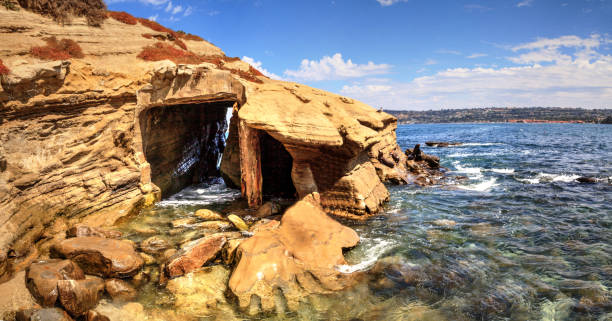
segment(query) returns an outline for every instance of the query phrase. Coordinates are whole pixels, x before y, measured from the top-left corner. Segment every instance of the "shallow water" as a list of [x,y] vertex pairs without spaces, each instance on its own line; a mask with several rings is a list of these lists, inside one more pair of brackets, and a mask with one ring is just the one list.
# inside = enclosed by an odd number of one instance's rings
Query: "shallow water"
[[[555,124],[433,124],[428,125],[400,125],[397,132],[399,145],[405,150],[419,142],[426,153],[440,156],[442,165],[449,169],[449,176],[467,176],[462,180],[451,181],[448,185],[423,188],[412,186],[390,186],[391,198],[385,214],[361,223],[345,222],[358,231],[362,242],[346,254],[350,265],[342,267],[343,271],[364,271],[363,281],[349,290],[329,296],[313,297],[296,312],[279,316],[262,317],[267,319],[330,320],[612,320],[611,288],[612,280],[612,126]],[[239,192],[217,183],[192,187],[144,212],[123,228],[135,242],[147,237],[141,233],[149,227],[178,243],[186,238],[185,233],[197,233],[186,229],[172,232],[168,226],[171,220],[190,216],[195,209],[204,207],[224,211],[234,205]],[[172,306],[170,295],[149,285],[142,291],[140,300],[147,308]],[[423,145],[428,140],[465,142],[460,146],[433,149]],[[597,184],[580,184],[574,180],[580,176],[598,177]],[[232,313],[239,318],[248,318],[237,312]]]

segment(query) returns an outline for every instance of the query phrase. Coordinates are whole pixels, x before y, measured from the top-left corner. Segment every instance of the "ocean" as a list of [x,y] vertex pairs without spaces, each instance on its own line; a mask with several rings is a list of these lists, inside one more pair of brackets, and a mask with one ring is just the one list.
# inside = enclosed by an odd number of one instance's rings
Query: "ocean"
[[[444,184],[425,188],[412,185],[389,186],[391,196],[384,213],[365,222],[341,221],[356,230],[361,238],[360,244],[346,253],[348,265],[339,267],[342,271],[361,273],[360,282],[348,290],[314,299],[296,311],[281,315],[261,316],[257,319],[326,320],[612,320],[612,152],[612,126],[583,124],[420,124],[398,126],[398,141],[403,150],[419,143],[425,153],[439,156],[448,178]],[[239,191],[228,189],[220,180],[213,183],[190,187],[162,202],[138,217],[125,228],[129,231],[142,226],[167,226],[171,220],[182,217],[203,206],[219,210],[239,196]],[[163,292],[152,285],[143,289],[139,300],[147,308],[164,307]],[[436,148],[424,146],[426,141],[462,142],[459,146]],[[579,183],[576,179],[583,176],[596,178],[595,184]]]

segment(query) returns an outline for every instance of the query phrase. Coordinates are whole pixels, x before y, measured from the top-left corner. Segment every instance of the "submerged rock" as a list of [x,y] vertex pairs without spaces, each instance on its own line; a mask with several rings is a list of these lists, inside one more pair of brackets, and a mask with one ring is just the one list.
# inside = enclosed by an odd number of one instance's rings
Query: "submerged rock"
[[220,303],[226,303],[225,294],[230,273],[228,269],[220,265],[213,265],[215,266],[206,267],[189,273],[183,276],[169,280],[166,287],[175,297],[174,307],[184,312],[189,312],[190,314],[203,315],[209,314],[211,309],[216,307]]
[[591,177],[587,177],[581,176],[583,177],[579,177],[575,180],[581,183],[592,184],[597,183],[597,178]]
[[459,142],[444,142],[432,141],[428,141],[425,143],[427,146],[434,147],[441,147],[458,146],[463,144]]
[[83,280],[62,280],[58,281],[59,300],[66,311],[75,318],[83,315],[96,306],[104,291],[104,282],[101,278],[93,276],[87,276],[87,278]]
[[138,295],[137,291],[127,282],[119,279],[110,279],[105,281],[105,288],[106,292],[110,295],[113,300],[119,302],[133,301]]
[[26,269],[25,281],[28,288],[32,294],[43,307],[50,307],[54,306],[58,298],[58,282],[61,280],[80,280],[85,279],[85,275],[79,266],[69,260],[48,260],[34,263]]
[[110,230],[106,230],[99,228],[92,227],[82,224],[77,224],[66,231],[66,237],[70,238],[71,237],[82,237],[89,236],[109,238],[115,239],[119,239],[122,237],[122,233],[118,231]]
[[73,320],[66,312],[61,309],[57,308],[46,308],[44,309],[31,309],[19,311],[16,315],[15,320],[18,321],[71,321]]
[[191,217],[187,217],[189,218],[183,218],[171,221],[171,225],[176,228],[181,227],[189,227],[196,223],[197,222],[195,218]]
[[207,209],[199,209],[193,214],[197,217],[203,220],[208,221],[219,221],[224,219],[224,217],[220,214],[211,210]]
[[[278,304],[285,305],[291,310],[296,310],[301,299],[312,293],[327,293],[347,287],[352,281],[351,275],[343,274],[336,270],[336,266],[346,264],[342,250],[358,244],[359,238],[355,231],[340,224],[326,215],[318,205],[318,194],[314,193],[299,201],[285,212],[279,227],[275,229],[260,231],[250,238],[243,241],[238,248],[240,259],[232,274],[229,283],[230,290],[237,296],[241,309],[247,309],[253,304],[260,304],[263,311],[272,311]],[[261,302],[254,302],[252,298],[259,298]]]
[[192,241],[182,248],[181,250],[168,260],[165,270],[166,274],[171,278],[183,275],[199,268],[217,256],[223,247],[227,240],[225,236],[221,235],[213,235]]
[[232,226],[232,224],[228,222],[222,221],[204,221],[206,222],[202,222],[194,224],[193,226],[199,228],[209,230],[214,230],[218,231],[230,229]]
[[144,265],[144,261],[131,244],[118,240],[108,239],[96,237],[78,237],[64,240],[54,248],[61,255],[77,263],[86,273],[106,277],[117,277],[119,278],[130,277],[136,274],[140,268]]
[[153,236],[146,239],[140,243],[140,249],[145,253],[153,255],[157,255],[168,249],[172,247],[168,241],[158,236]]

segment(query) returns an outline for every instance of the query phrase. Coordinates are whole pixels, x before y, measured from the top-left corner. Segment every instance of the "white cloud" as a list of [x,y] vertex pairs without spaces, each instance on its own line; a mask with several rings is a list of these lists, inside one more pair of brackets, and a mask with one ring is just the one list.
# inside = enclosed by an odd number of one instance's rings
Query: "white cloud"
[[165,10],[165,12],[170,12],[172,10],[173,6],[171,1],[169,2],[168,3],[168,4]]
[[382,6],[390,6],[396,3],[401,2],[407,2],[410,0],[375,0]]
[[288,78],[295,80],[308,81],[314,81],[331,80],[351,78],[357,78],[371,75],[384,74],[389,72],[391,66],[387,64],[376,64],[370,61],[366,64],[354,64],[351,59],[345,61],[340,53],[337,53],[332,56],[325,56],[318,61],[305,59],[301,63],[299,70],[285,70],[284,75]]
[[256,61],[252,58],[247,56],[243,56],[241,60],[249,64],[266,76],[273,79],[282,80],[282,77],[279,76],[263,68],[262,63],[261,61]]
[[185,10],[184,14],[183,15],[183,16],[187,17],[185,16],[189,16],[193,13],[193,9],[192,6],[188,6]]
[[[168,0],[138,0],[139,2],[150,5],[159,6],[164,4],[168,2]],[[124,2],[132,1],[134,0],[106,0],[105,2],[108,4]]]
[[472,54],[466,57],[466,58],[471,59],[479,58],[484,57],[488,56],[486,55],[488,54],[480,53],[475,53],[473,54]]
[[533,2],[533,0],[524,0],[520,2],[515,5],[520,8],[520,7],[531,6]]
[[434,52],[437,52],[435,53],[443,54],[460,55],[461,55],[461,52],[459,51],[453,50],[441,49]]
[[[360,81],[344,86],[340,92],[345,95],[354,97],[376,106],[381,106],[385,108],[410,109],[451,108],[493,106],[544,106],[612,108],[612,55],[597,51],[600,45],[610,43],[609,39],[595,35],[585,38],[570,36],[540,40],[515,46],[512,50],[525,52],[509,58],[512,62],[521,64],[512,66],[483,68],[454,68],[441,71],[429,76],[418,77],[408,82],[395,82],[390,80],[381,88],[379,82]],[[562,47],[566,48],[563,54],[556,50]]]
[[148,17],[149,20],[153,21],[157,21],[158,17],[159,19],[159,14],[156,14],[156,15]]

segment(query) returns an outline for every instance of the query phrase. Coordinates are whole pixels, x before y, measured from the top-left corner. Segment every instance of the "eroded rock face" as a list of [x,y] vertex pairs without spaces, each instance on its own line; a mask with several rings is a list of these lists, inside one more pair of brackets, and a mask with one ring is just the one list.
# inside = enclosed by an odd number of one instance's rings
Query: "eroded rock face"
[[175,307],[181,311],[202,315],[209,314],[209,310],[217,306],[217,304],[226,302],[225,293],[230,273],[228,269],[220,265],[215,265],[210,267],[206,267],[189,273],[189,274],[169,280],[166,287],[175,297]]
[[25,281],[28,288],[32,294],[43,307],[54,307],[59,295],[58,288],[58,282],[62,280],[81,280],[86,278],[80,267],[70,260],[50,260],[34,263],[26,270]]
[[19,311],[16,316],[16,321],[70,321],[74,320],[63,310],[58,308],[46,308],[44,309],[32,309]]
[[130,243],[118,240],[95,237],[78,237],[64,240],[57,245],[55,249],[59,254],[78,264],[86,273],[106,277],[116,277],[121,278],[134,276],[145,263]]
[[225,244],[228,239],[223,235],[214,235],[213,235],[192,241],[185,246],[177,253],[169,259],[165,269],[166,274],[170,277],[180,276],[195,270],[201,267],[209,261],[217,256]]
[[288,308],[295,311],[300,300],[305,296],[312,293],[325,293],[342,289],[351,284],[352,276],[337,272],[336,266],[346,264],[342,250],[357,245],[359,238],[355,231],[340,224],[326,215],[320,207],[317,193],[306,197],[287,210],[278,228],[261,230],[252,237],[241,242],[238,248],[239,261],[229,281],[229,287],[238,300],[241,308],[246,309],[253,303],[252,298],[260,298],[262,311],[274,310],[277,302],[285,301]]

